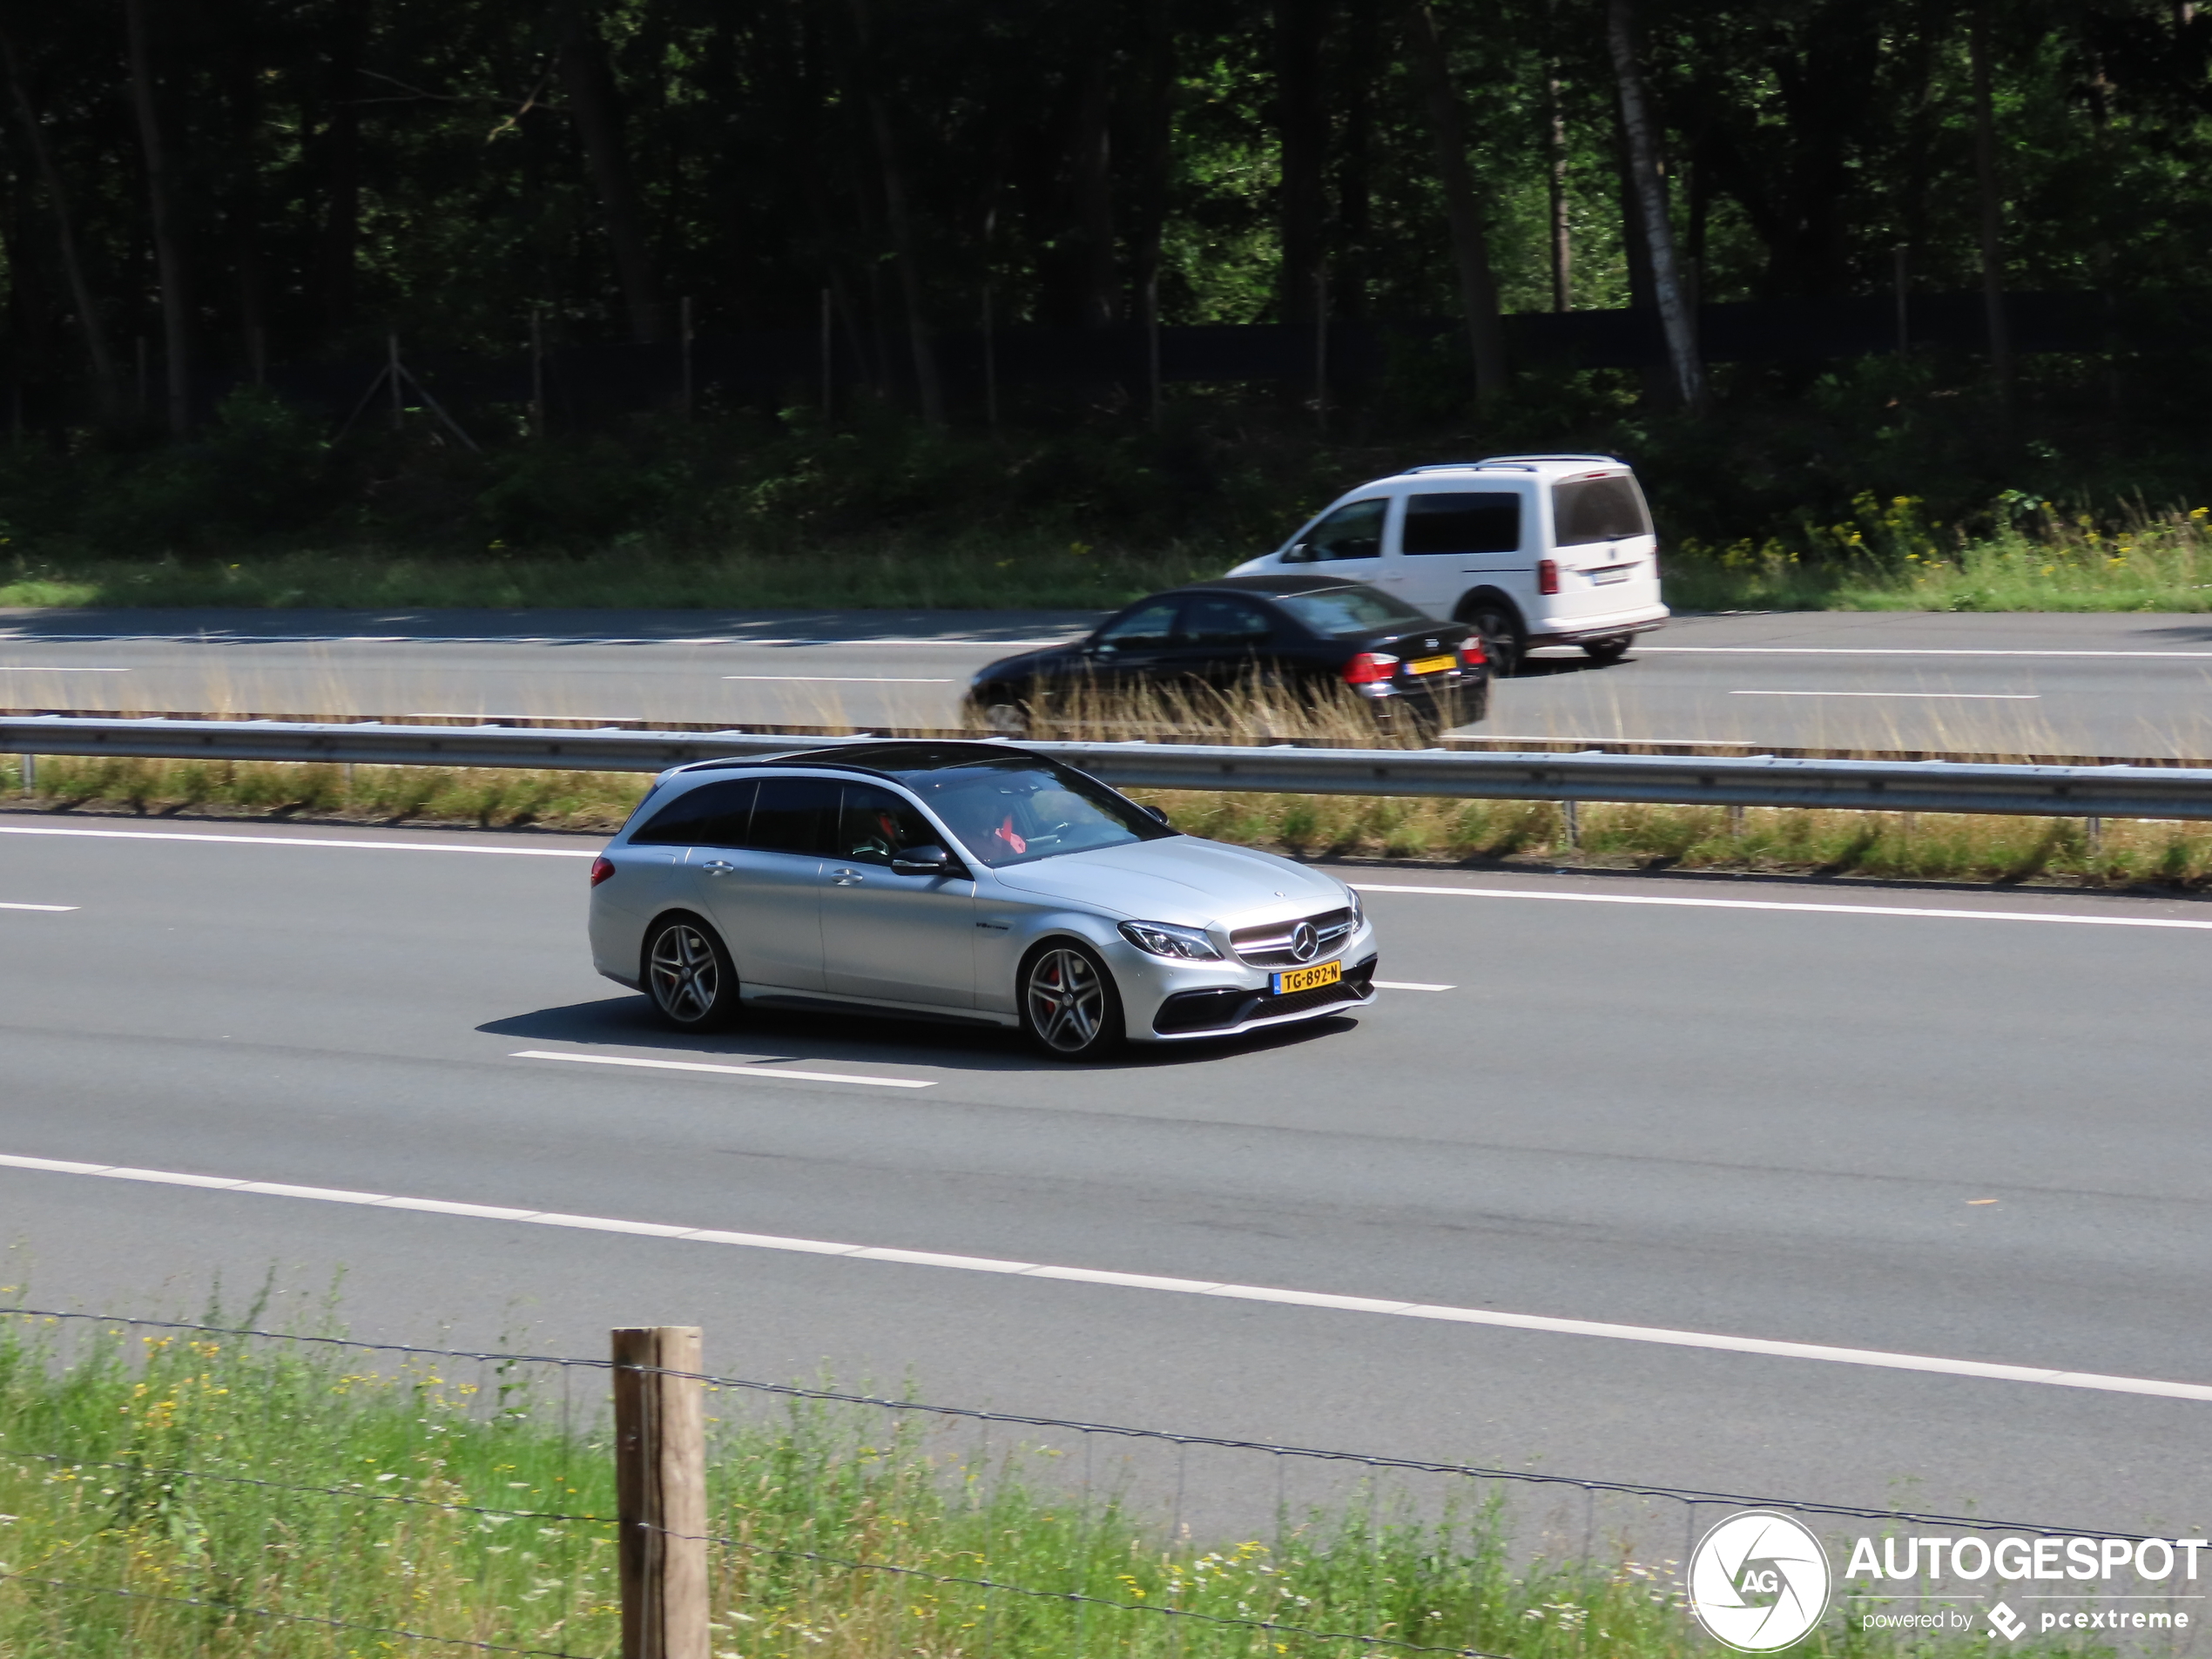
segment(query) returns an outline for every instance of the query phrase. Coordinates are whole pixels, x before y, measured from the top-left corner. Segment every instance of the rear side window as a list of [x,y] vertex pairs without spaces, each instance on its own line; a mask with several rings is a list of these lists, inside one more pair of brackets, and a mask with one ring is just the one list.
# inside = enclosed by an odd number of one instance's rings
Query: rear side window
[[711,781],[685,792],[660,808],[631,839],[633,845],[644,844],[744,847],[759,780],[754,778]]
[[814,778],[770,778],[760,780],[759,796],[754,806],[746,846],[752,849],[813,854],[827,851],[832,820],[838,808],[841,786],[834,779]]
[[1512,491],[1414,495],[1408,498],[1402,534],[1402,550],[1408,555],[1443,555],[1514,552],[1521,547],[1521,495]]
[[1554,485],[1554,544],[1563,547],[1607,542],[1652,534],[1652,525],[1639,489],[1631,475],[1616,475],[1562,482]]
[[1258,607],[1245,600],[1214,596],[1197,596],[1185,603],[1178,642],[1193,647],[1232,649],[1268,643],[1272,631],[1272,622]]

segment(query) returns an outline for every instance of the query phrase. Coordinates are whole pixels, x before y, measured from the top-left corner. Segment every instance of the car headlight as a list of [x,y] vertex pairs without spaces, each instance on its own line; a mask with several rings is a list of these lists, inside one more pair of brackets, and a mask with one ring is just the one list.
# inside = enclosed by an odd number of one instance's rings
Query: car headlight
[[1143,951],[1159,957],[1184,960],[1220,960],[1220,954],[1204,930],[1171,924],[1140,921],[1126,921],[1120,924],[1122,936]]
[[1355,934],[1365,923],[1364,907],[1357,891],[1347,888],[1347,894],[1351,915],[1350,931]]

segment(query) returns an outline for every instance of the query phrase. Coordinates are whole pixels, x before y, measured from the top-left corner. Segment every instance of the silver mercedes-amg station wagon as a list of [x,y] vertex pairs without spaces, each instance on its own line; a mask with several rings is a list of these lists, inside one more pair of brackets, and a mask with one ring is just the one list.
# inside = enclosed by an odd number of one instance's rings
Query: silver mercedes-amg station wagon
[[597,971],[649,996],[665,1021],[689,1032],[724,1028],[752,1006],[882,1012],[1020,1028],[1046,1053],[1070,1059],[1096,1057],[1121,1042],[1209,1038],[1334,1014],[1372,1001],[1377,943],[1355,894],[1335,878],[1271,854],[1179,834],[1157,813],[1049,758],[1003,743],[885,741],[750,759],[698,763],[664,772],[591,868],[590,941]]

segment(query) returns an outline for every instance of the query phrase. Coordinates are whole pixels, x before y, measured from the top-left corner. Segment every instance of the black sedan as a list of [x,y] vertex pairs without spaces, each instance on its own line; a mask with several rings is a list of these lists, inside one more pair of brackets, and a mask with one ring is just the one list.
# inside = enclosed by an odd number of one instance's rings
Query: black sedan
[[1233,691],[1241,686],[1281,687],[1307,695],[1355,696],[1383,728],[1432,736],[1452,725],[1481,719],[1487,711],[1490,671],[1479,632],[1465,624],[1438,622],[1376,588],[1330,577],[1285,573],[1222,577],[1153,596],[1125,607],[1083,639],[995,662],[975,674],[968,696],[969,717],[998,736],[1025,736],[1040,704],[1080,689],[1123,693],[1145,687]]

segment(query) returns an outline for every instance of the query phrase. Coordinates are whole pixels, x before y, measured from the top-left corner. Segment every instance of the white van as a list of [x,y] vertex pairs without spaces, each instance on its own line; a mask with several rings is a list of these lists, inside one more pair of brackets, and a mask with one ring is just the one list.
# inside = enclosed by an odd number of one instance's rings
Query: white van
[[1662,627],[1670,613],[1662,600],[1656,541],[1649,512],[1631,469],[1618,459],[1590,455],[1518,455],[1414,468],[1353,489],[1300,529],[1278,550],[1236,567],[1238,576],[1299,566],[1373,585],[1433,616],[1475,624],[1485,636],[1496,674],[1511,674],[1529,648],[1575,644],[1599,663],[1618,660],[1636,634]]

